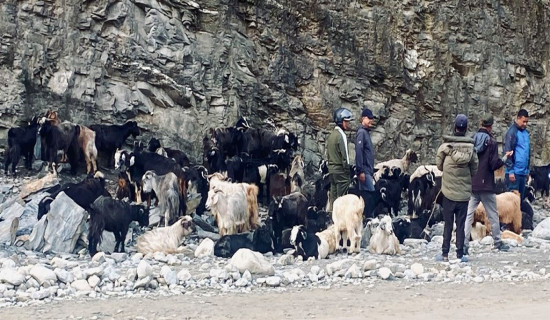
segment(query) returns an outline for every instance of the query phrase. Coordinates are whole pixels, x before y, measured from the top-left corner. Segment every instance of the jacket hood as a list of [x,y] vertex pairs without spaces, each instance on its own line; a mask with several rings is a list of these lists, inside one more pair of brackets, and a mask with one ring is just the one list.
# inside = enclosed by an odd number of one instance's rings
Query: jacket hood
[[456,142],[471,143],[473,144],[474,142],[475,141],[471,138],[463,136],[457,136],[443,135],[443,141],[446,142]]
[[490,140],[490,136],[488,132],[485,130],[480,129],[474,136],[473,141],[474,139],[474,148],[476,152],[476,153],[480,153],[484,151],[487,147]]

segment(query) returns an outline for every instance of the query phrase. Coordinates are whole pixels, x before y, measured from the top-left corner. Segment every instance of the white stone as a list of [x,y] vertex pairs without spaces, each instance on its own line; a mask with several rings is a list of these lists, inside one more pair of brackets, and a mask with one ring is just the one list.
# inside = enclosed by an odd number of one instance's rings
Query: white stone
[[2,262],[2,267],[5,268],[15,268],[16,266],[16,262],[11,259],[7,258],[9,259],[4,259]]
[[166,263],[168,260],[165,253],[163,252],[155,252],[153,255],[153,259],[157,261]]
[[300,269],[292,269],[294,270],[287,271],[283,273],[283,277],[290,283],[300,280],[305,276],[305,273]]
[[347,278],[362,278],[363,276],[363,275],[359,267],[354,263],[346,272],[344,276]]
[[428,242],[427,240],[423,239],[418,239],[408,238],[404,240],[403,245],[415,248],[417,248],[427,244]]
[[484,282],[484,278],[481,276],[477,276],[472,280],[477,283],[481,283]]
[[58,257],[55,257],[51,259],[50,264],[53,268],[59,268],[63,269],[67,267],[68,263],[68,261],[62,258]]
[[37,280],[40,285],[42,285],[46,282],[53,281],[57,281],[57,277],[54,271],[45,267],[40,265],[35,265],[30,271],[30,275]]
[[490,236],[485,236],[484,238],[480,240],[480,244],[485,245],[493,245],[494,241],[494,239]]
[[277,276],[270,276],[265,279],[265,282],[268,286],[273,287],[277,287],[279,286],[281,282],[281,278]]
[[365,261],[365,262],[363,266],[363,270],[366,271],[372,270],[376,269],[377,261],[373,259]]
[[151,276],[146,276],[146,277],[139,279],[136,281],[133,287],[134,290],[141,287],[145,288],[149,283],[150,285],[151,280]]
[[88,278],[88,282],[91,288],[95,288],[100,282],[101,280],[98,276],[94,275],[93,275]]
[[540,239],[549,240],[550,240],[550,217],[547,217],[536,226],[533,231],[531,235],[532,237]]
[[104,268],[102,264],[101,266],[90,268],[85,270],[84,272],[84,276],[85,278],[89,278],[90,276],[95,275],[100,277],[104,274],[103,273]]
[[194,252],[194,256],[197,258],[201,258],[210,256],[214,256],[214,241],[209,238],[204,238]]
[[128,258],[128,254],[124,252],[125,253],[121,253],[117,252],[115,253],[111,253],[111,258],[112,258],[118,263],[122,262]]
[[233,256],[230,260],[229,264],[235,267],[242,273],[248,270],[253,274],[259,274],[274,275],[274,269],[272,265],[266,259],[261,253],[253,251],[249,249],[239,249]]
[[321,268],[319,266],[315,265],[313,266],[312,266],[310,270],[311,274],[318,275],[321,270]]
[[15,286],[18,286],[25,282],[25,276],[19,272],[18,271],[17,269],[10,267],[4,267],[0,272],[0,282],[3,282],[8,283]]
[[327,265],[326,268],[325,268],[328,274],[331,275],[337,271],[341,270],[347,267],[347,265],[353,264],[351,259],[344,259],[342,260],[336,261]]
[[89,284],[87,280],[81,279],[79,280],[75,280],[75,281],[71,283],[71,287],[75,289],[76,291],[85,292],[91,291],[92,289]]
[[443,236],[437,235],[439,236],[435,236],[431,238],[430,244],[435,245],[441,245],[443,242]]
[[41,300],[47,298],[51,296],[51,291],[47,289],[41,289],[30,294],[31,298],[37,300]]
[[178,280],[183,282],[186,281],[190,280],[192,277],[191,273],[186,269],[181,269],[177,274],[177,276]]
[[295,260],[294,256],[293,256],[289,254],[284,254],[277,260],[277,264],[284,266],[294,264]]
[[410,268],[414,273],[414,274],[418,276],[419,275],[423,273],[424,273],[424,268],[422,264],[418,263],[413,263]]
[[209,275],[211,276],[209,277],[214,277],[220,279],[227,280],[229,277],[229,273],[224,269],[217,268],[215,269],[210,269]]
[[92,257],[91,261],[98,262],[98,263],[102,263],[106,261],[106,256],[104,252],[98,252]]
[[63,283],[68,284],[72,283],[73,282],[75,278],[73,274],[65,269],[57,268],[53,270],[56,275],[58,280]]
[[388,268],[387,267],[383,267],[378,270],[378,275],[381,279],[386,280],[390,279],[393,275],[392,271]]
[[235,286],[238,287],[245,287],[249,285],[250,284],[250,280],[249,282],[248,280],[244,278],[241,278],[236,281],[235,282]]
[[153,271],[152,267],[151,266],[147,261],[143,260],[141,260],[138,265],[137,269],[137,273],[138,279],[141,279],[152,275]]

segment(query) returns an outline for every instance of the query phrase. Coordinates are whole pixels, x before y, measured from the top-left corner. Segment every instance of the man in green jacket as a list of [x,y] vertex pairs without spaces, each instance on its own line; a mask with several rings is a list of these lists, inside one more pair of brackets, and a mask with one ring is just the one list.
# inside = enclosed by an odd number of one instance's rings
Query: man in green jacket
[[465,236],[464,229],[465,221],[467,214],[468,203],[472,192],[472,176],[474,176],[478,168],[478,158],[474,148],[474,142],[472,138],[465,137],[467,129],[467,117],[463,114],[459,114],[455,119],[454,136],[443,136],[443,144],[439,147],[436,157],[436,164],[438,169],[443,171],[441,191],[443,195],[442,205],[443,209],[444,225],[444,229],[442,249],[442,255],[436,258],[440,261],[448,261],[448,257],[453,226],[454,221],[456,224],[456,246],[457,258],[464,262],[468,261],[463,251],[464,241]]
[[330,187],[330,196],[329,198],[331,211],[334,201],[339,197],[347,194],[350,182],[350,162],[349,158],[347,138],[344,132],[346,130],[350,130],[350,121],[355,120],[350,110],[343,108],[338,108],[333,114],[333,118],[336,126],[329,136],[327,142],[327,152]]

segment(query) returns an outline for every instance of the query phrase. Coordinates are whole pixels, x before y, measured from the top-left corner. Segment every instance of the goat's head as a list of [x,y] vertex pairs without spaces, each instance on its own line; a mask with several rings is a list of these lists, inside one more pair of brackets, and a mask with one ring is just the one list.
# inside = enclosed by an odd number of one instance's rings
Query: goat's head
[[158,177],[154,170],[150,170],[146,172],[145,173],[142,178],[143,190],[144,192],[148,193],[152,191],[153,190],[153,186]]
[[129,132],[134,138],[140,135],[140,131],[138,125],[136,121],[129,121],[125,123],[129,126]]
[[151,152],[155,152],[157,149],[161,148],[161,145],[160,140],[153,137],[149,140],[147,150]]
[[290,237],[290,241],[291,245],[295,246],[304,241],[307,237],[307,233],[306,228],[302,225],[297,225],[299,226],[294,226],[291,231]]
[[183,235],[186,236],[190,234],[196,230],[195,224],[193,222],[191,217],[189,216],[182,216],[184,217],[180,218],[178,222],[181,227],[184,230]]
[[416,163],[418,161],[418,157],[416,153],[413,150],[409,149],[406,152],[405,157],[408,162],[412,163]]
[[384,217],[380,220],[380,224],[379,226],[380,230],[382,230],[386,233],[391,235],[392,233],[393,235],[393,226],[391,217],[388,215],[384,215]]
[[146,207],[142,205],[131,205],[132,209],[135,214],[134,216],[134,220],[138,222],[141,227],[145,227],[149,226],[149,209]]

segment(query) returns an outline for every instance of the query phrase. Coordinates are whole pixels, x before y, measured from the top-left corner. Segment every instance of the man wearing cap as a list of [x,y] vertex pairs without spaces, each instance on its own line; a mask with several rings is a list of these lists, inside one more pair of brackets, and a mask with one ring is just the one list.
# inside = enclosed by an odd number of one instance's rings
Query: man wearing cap
[[444,222],[444,229],[442,249],[442,254],[435,259],[442,261],[448,261],[448,256],[450,249],[450,244],[453,227],[453,222],[456,222],[456,246],[457,258],[464,262],[468,261],[463,252],[465,223],[468,205],[472,189],[472,177],[476,174],[478,166],[478,160],[477,155],[474,149],[473,139],[465,137],[467,129],[467,118],[464,114],[460,114],[455,117],[454,136],[443,135],[443,143],[438,149],[436,157],[436,165],[439,170],[443,171],[441,191],[443,195],[442,203]]
[[507,157],[511,156],[512,152],[507,152],[502,160],[498,155],[498,145],[492,135],[492,126],[494,121],[493,116],[489,113],[482,115],[481,126],[478,131],[474,136],[474,148],[478,157],[478,168],[477,172],[472,178],[472,194],[469,201],[467,215],[465,225],[465,234],[464,255],[468,255],[468,247],[472,224],[474,217],[474,212],[481,201],[485,208],[491,226],[491,230],[494,241],[494,247],[501,251],[508,251],[510,247],[501,241],[500,232],[500,224],[497,210],[495,190],[494,171],[502,167]]
[[527,176],[529,175],[530,157],[530,142],[529,131],[526,129],[529,115],[526,109],[520,109],[517,114],[516,120],[507,131],[505,137],[504,153],[511,151],[513,151],[513,155],[505,160],[505,178],[508,191],[517,190],[521,196],[521,201],[523,201],[525,194],[525,187]]
[[375,191],[373,175],[374,173],[374,157],[375,153],[370,134],[370,129],[373,122],[374,116],[371,110],[367,108],[362,110],[361,119],[361,127],[357,130],[355,144],[355,151],[356,155],[355,159],[357,176],[359,181],[358,186],[359,192],[365,203],[364,214],[365,217],[373,217],[374,207],[374,201],[368,201],[374,196],[373,193]]
[[339,108],[333,112],[333,118],[336,126],[327,139],[327,153],[330,187],[330,193],[329,197],[330,207],[331,208],[334,201],[339,197],[348,193],[350,181],[350,163],[348,149],[347,137],[344,131],[346,130],[350,130],[350,121],[355,120],[350,110],[346,108]]

